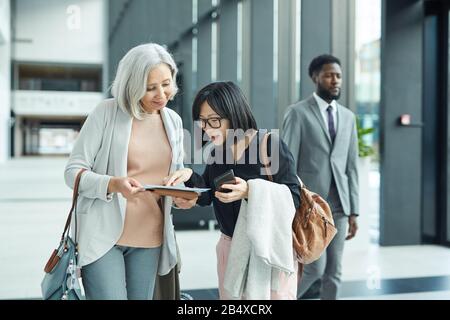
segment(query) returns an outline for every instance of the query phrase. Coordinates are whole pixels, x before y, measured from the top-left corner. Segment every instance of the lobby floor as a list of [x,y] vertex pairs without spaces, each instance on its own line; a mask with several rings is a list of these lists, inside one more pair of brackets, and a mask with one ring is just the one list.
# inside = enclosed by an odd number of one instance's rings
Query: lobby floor
[[[24,158],[12,160],[0,166],[0,299],[40,299],[40,282],[44,274],[43,268],[51,252],[57,243],[70,206],[71,190],[64,185],[63,172],[67,159],[63,157],[46,157],[44,158]],[[388,247],[381,247],[376,244],[377,232],[378,189],[377,184],[379,179],[376,172],[371,172],[364,184],[365,188],[362,192],[362,199],[368,211],[360,217],[360,230],[356,238],[346,243],[343,265],[343,281],[341,293],[341,299],[450,299],[450,248],[428,245]],[[181,289],[197,299],[217,299],[217,285],[215,247],[220,233],[216,230],[189,230],[176,232],[182,258]],[[186,214],[177,210],[174,214]]]

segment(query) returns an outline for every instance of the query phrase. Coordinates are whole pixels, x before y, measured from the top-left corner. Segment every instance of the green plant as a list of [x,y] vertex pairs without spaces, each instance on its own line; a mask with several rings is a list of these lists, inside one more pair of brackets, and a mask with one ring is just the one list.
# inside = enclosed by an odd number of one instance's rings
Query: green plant
[[371,134],[373,133],[375,129],[373,127],[369,128],[362,128],[361,126],[361,122],[359,118],[357,118],[357,129],[358,141],[359,157],[362,157],[360,158],[371,156],[375,154],[375,152],[374,148],[370,145],[366,144],[363,138],[364,135]]

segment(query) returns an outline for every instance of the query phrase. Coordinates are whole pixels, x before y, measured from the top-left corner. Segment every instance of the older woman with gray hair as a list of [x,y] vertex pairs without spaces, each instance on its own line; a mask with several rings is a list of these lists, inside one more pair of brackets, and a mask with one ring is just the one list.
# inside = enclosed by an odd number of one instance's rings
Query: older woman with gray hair
[[113,98],[102,101],[89,115],[78,137],[65,170],[65,180],[67,185],[73,189],[77,174],[83,169],[79,186],[79,197],[76,210],[79,252],[78,262],[82,269],[82,281],[87,299],[134,299],[143,300],[152,299],[157,274],[166,275],[177,265],[177,250],[171,214],[172,201],[171,197],[161,197],[143,188],[143,184],[162,184],[165,176],[183,167],[183,138],[182,121],[178,114],[165,106],[177,92],[176,78],[177,67],[172,57],[162,46],[151,43],[132,48],[120,61],[112,89]]

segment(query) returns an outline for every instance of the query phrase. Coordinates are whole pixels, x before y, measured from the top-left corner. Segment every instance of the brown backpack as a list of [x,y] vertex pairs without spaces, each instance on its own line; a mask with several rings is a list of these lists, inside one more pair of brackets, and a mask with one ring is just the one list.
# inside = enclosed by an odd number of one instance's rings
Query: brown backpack
[[299,263],[306,264],[312,263],[320,257],[335,236],[337,232],[330,208],[326,201],[316,193],[309,191],[303,184],[300,188],[301,198],[301,203],[295,214],[292,226],[293,230],[293,243]]
[[[305,264],[309,264],[319,259],[322,254],[335,236],[337,232],[332,215],[331,209],[326,201],[316,193],[310,191],[305,187],[300,178],[296,177],[300,180],[300,207],[296,210],[292,225],[293,235],[293,245],[297,256],[297,260],[301,265]],[[269,180],[273,182],[273,178],[269,171],[269,163],[267,153],[267,141],[269,134],[266,134],[263,139],[261,150],[263,161]]]

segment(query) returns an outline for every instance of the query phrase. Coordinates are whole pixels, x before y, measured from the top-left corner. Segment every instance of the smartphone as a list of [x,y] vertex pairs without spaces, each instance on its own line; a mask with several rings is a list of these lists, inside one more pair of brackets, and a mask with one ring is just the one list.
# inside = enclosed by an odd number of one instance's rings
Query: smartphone
[[234,170],[230,169],[223,174],[219,176],[214,179],[214,184],[217,191],[225,193],[231,192],[233,190],[227,189],[223,189],[221,186],[224,184],[234,184],[235,182]]

